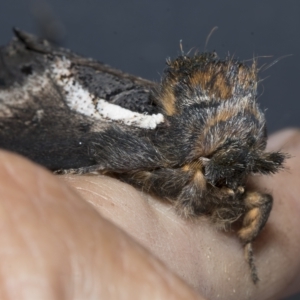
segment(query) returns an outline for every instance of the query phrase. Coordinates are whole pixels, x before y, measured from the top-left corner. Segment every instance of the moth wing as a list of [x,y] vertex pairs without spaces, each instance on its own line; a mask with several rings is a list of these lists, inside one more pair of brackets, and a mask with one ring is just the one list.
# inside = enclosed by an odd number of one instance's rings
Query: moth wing
[[[131,125],[127,126],[114,121],[95,118],[92,113],[78,110],[77,107],[86,109],[84,93],[89,94],[91,98],[97,97],[116,105],[121,105],[126,109],[134,109],[139,113],[159,113],[159,108],[153,105],[150,95],[150,89],[154,84],[146,80],[121,72],[94,60],[81,57],[67,50],[52,46],[46,41],[15,29],[17,38],[5,47],[0,48],[0,147],[21,154],[51,170],[89,167],[97,164],[102,169],[112,169],[122,166],[122,170],[133,167],[128,162],[133,160],[132,148],[128,149],[130,140],[140,154],[134,163],[135,168],[152,168],[160,163],[161,158],[157,155],[150,155],[146,158],[148,152],[140,149],[145,149],[146,145],[151,153],[156,152],[152,144],[142,139],[139,146],[138,136],[133,136],[131,140],[127,138],[127,143],[119,149],[117,145],[122,145],[122,139],[130,135]],[[83,95],[77,92],[77,97],[82,98],[77,104],[73,101],[71,106],[68,97],[68,91],[64,90],[64,80],[69,80],[70,89],[77,84],[82,87]],[[54,62],[56,66],[66,66],[70,73],[59,73],[61,69],[53,69]],[[119,160],[117,165],[110,160],[99,158],[101,152],[106,159],[109,155]],[[114,137],[108,138],[110,134],[117,134],[123,131],[123,137],[119,134],[118,138]],[[113,144],[104,144],[109,141]],[[72,78],[67,76],[71,74]]]

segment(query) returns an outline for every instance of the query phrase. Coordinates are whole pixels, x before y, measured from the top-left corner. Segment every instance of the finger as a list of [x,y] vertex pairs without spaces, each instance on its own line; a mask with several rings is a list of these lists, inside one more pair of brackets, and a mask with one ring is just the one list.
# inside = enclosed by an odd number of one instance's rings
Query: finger
[[[183,219],[177,215],[171,205],[140,192],[128,185],[104,176],[67,176],[63,178],[77,189],[86,200],[94,204],[97,209],[107,218],[125,230],[153,253],[160,258],[175,272],[193,286],[202,294],[209,298],[230,299],[244,299],[245,295],[253,299],[266,299],[282,292],[288,283],[280,281],[290,272],[286,269],[281,269],[287,261],[284,255],[279,257],[286,249],[280,245],[282,241],[275,231],[282,227],[284,234],[289,234],[283,219],[277,217],[277,204],[265,230],[254,245],[254,252],[261,281],[256,287],[251,281],[247,264],[244,260],[242,248],[234,232],[225,233],[215,230],[206,218],[192,221]],[[273,186],[279,177],[274,176],[269,178],[268,186],[264,187],[266,178],[256,177],[255,181],[261,181],[260,189],[264,191],[271,191],[277,203],[278,196],[273,191]],[[296,237],[291,235],[291,239]]]
[[[266,269],[267,276],[271,278],[275,277],[271,282],[269,286],[274,289],[274,291],[278,290],[278,299],[285,297],[300,291],[300,259],[299,255],[300,251],[300,221],[299,217],[300,213],[300,201],[299,197],[300,193],[300,131],[296,129],[292,129],[279,132],[271,136],[268,143],[269,150],[279,150],[285,153],[289,154],[290,158],[286,160],[285,169],[277,174],[273,176],[262,177],[262,181],[256,181],[259,189],[271,192],[274,197],[274,206],[268,224],[268,228],[263,234],[263,241],[268,244],[269,254],[268,258],[268,252],[261,256],[262,262]],[[276,272],[280,276],[274,276]],[[272,264],[273,268],[268,267]]]
[[103,176],[83,176],[69,175],[63,178],[81,193],[83,198],[94,205],[102,215],[127,232],[151,252],[166,263],[168,267],[196,289],[200,294],[209,299],[244,299],[246,290],[250,299],[261,299],[256,296],[265,289],[264,282],[259,286],[253,286],[247,264],[244,258],[242,246],[234,232],[224,232],[216,230],[207,218],[203,217],[193,220],[184,219],[178,215],[169,203],[152,197],[137,190],[130,186],[115,179]]
[[297,152],[299,149],[298,141],[298,137],[300,133],[299,129],[292,128],[290,129],[285,129],[280,131],[273,134],[269,137],[267,145],[267,149],[271,151],[282,150],[288,150],[293,152]]
[[48,172],[18,156],[0,151],[0,226],[1,230],[0,241],[0,299],[139,299],[196,299],[195,293],[178,278],[166,269],[162,263],[155,259],[144,249],[136,243],[122,231],[106,220],[90,205],[79,197],[69,188]]

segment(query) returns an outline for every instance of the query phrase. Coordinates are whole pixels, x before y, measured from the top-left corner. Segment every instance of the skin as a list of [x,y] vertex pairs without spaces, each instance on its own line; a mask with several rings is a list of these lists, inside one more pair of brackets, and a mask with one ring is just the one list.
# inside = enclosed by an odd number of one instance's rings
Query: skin
[[268,150],[281,150],[291,155],[284,170],[273,176],[256,176],[251,179],[250,186],[263,192],[270,192],[274,197],[274,206],[268,223],[254,244],[254,251],[260,282],[255,286],[251,281],[248,266],[244,260],[242,247],[234,231],[224,233],[213,227],[205,217],[194,220],[186,220],[176,214],[171,205],[143,193],[126,184],[105,176],[78,176],[72,175],[56,176],[23,158],[4,151],[0,151],[0,245],[0,299],[7,299],[234,299],[280,299],[298,291],[300,286],[300,217],[300,183],[300,130],[287,130],[270,137]]

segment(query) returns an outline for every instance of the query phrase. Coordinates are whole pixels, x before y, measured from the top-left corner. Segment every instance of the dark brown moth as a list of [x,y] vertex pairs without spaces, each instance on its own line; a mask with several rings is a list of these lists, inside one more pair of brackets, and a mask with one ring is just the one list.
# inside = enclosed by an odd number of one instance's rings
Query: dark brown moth
[[281,152],[265,152],[267,135],[264,115],[257,103],[257,70],[255,61],[249,66],[230,58],[221,61],[214,53],[205,53],[188,56],[183,54],[173,60],[169,59],[160,85],[121,72],[93,60],[84,58],[64,49],[53,47],[47,42],[15,29],[16,39],[0,50],[0,147],[22,154],[56,172],[99,173],[114,176],[142,190],[172,202],[179,213],[185,217],[209,216],[219,227],[226,228],[239,219],[242,225],[238,232],[239,238],[244,246],[246,258],[251,270],[251,276],[254,283],[259,280],[253,258],[252,243],[267,222],[272,206],[272,196],[249,190],[244,185],[249,174],[271,174],[281,170],[285,157]]

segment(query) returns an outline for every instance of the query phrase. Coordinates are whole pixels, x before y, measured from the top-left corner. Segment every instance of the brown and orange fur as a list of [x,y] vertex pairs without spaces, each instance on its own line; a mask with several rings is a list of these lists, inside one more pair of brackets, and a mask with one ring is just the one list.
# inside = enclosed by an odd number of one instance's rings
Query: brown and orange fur
[[252,243],[264,226],[269,216],[272,206],[272,196],[246,190],[245,184],[248,175],[256,173],[263,174],[271,174],[277,172],[282,166],[286,155],[279,152],[265,152],[267,135],[264,115],[257,103],[257,70],[255,61],[250,67],[233,59],[219,60],[215,53],[195,54],[191,57],[182,55],[173,61],[169,60],[160,87],[153,92],[152,97],[165,117],[165,123],[152,130],[129,128],[115,124],[105,131],[98,134],[98,141],[90,145],[91,156],[99,163],[95,166],[81,169],[81,173],[95,170],[113,175],[145,191],[173,202],[178,212],[186,217],[208,215],[219,227],[226,228],[235,221],[242,220],[242,225],[238,233],[239,238],[244,246],[246,259],[251,269],[251,276],[254,283],[258,282],[258,277],[252,254]]

